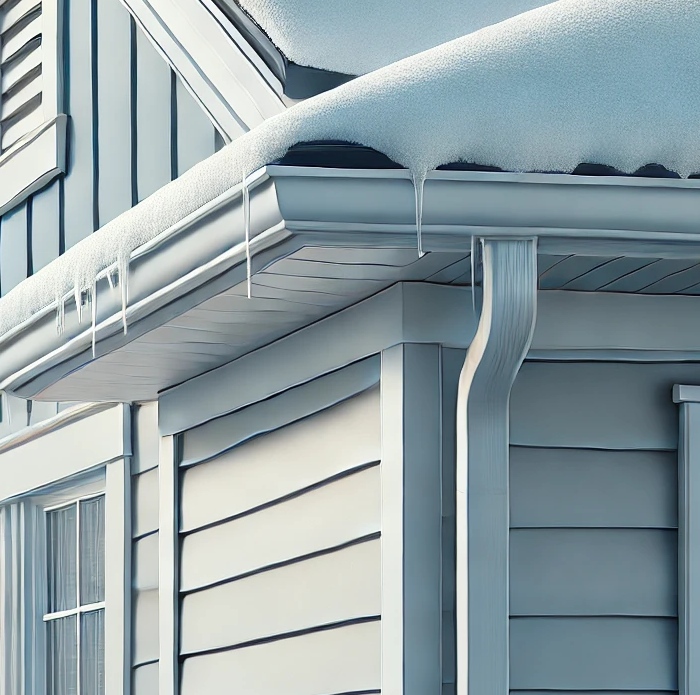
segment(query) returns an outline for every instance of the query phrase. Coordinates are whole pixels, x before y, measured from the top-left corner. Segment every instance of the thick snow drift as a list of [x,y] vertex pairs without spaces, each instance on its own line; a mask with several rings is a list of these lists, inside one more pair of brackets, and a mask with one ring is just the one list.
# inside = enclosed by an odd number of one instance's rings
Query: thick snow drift
[[239,5],[253,18],[288,59],[298,64],[354,75],[363,74],[535,8],[548,4],[554,0],[238,0]]
[[298,141],[345,140],[373,147],[410,169],[417,183],[439,165],[462,160],[517,171],[571,171],[581,162],[603,163],[629,173],[648,163],[658,163],[685,176],[700,170],[700,0],[562,0],[383,68],[300,104],[258,127],[112,222],[0,299],[0,335],[76,288],[90,288],[97,273],[117,261],[123,276],[128,254],[266,164],[281,157]]

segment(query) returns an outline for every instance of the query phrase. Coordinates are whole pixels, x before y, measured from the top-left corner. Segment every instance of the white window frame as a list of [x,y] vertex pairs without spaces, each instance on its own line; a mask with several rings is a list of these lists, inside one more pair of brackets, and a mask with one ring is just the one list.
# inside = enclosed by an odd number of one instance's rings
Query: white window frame
[[[81,503],[86,501],[104,497],[106,506],[106,491],[103,484],[98,490],[90,492],[76,490],[70,490],[73,494],[70,498],[59,503],[48,506],[43,506],[43,520],[42,537],[44,541],[43,558],[44,580],[48,578],[49,568],[46,560],[47,552],[46,540],[47,536],[47,519],[50,512],[75,506],[76,510],[76,608],[48,613],[46,584],[44,584],[43,609],[41,618],[44,625],[40,627],[46,635],[49,622],[55,621],[71,616],[76,616],[77,626],[76,652],[77,656],[77,688],[80,693],[81,673],[81,616],[86,613],[104,611],[106,616],[106,595],[102,601],[85,604],[81,604],[80,588],[81,582],[80,571],[80,513]],[[48,653],[45,647],[43,661],[48,664]],[[105,564],[106,562],[106,543],[105,545]],[[105,509],[105,523],[106,521],[106,507]]]
[[[0,527],[6,540],[11,538],[13,545],[0,543],[0,640],[4,628],[6,648],[0,643],[0,695],[45,695],[45,674],[44,615],[46,598],[45,511],[82,498],[105,494],[105,695],[128,695],[130,688],[131,654],[131,546],[130,471],[131,441],[130,408],[122,405],[87,404],[61,413],[53,418],[0,442],[0,522],[12,518],[14,522]],[[12,665],[12,646],[7,638],[9,630],[17,630],[13,635],[20,652]]]
[[[62,97],[63,69],[62,23],[63,5],[62,0],[42,0],[42,96],[43,124],[25,136],[0,155],[0,215],[13,208],[59,175],[66,172],[66,146],[67,118],[63,111]],[[0,0],[1,14],[6,0]]]

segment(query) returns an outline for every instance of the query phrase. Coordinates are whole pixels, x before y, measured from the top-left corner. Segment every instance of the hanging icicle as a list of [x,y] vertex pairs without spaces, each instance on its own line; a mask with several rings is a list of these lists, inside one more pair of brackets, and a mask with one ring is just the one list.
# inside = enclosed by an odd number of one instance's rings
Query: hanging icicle
[[113,270],[111,268],[107,273],[107,280],[111,290],[115,289],[115,286],[113,274]]
[[91,323],[92,345],[92,352],[93,360],[96,356],[96,333],[97,311],[97,281],[94,279],[90,293],[91,309]]
[[423,250],[422,235],[423,197],[424,199],[424,186],[427,174],[413,172],[412,177],[414,188],[415,198],[417,245],[419,259],[425,255]]
[[4,390],[2,393],[2,404],[3,420],[5,419],[4,416],[5,412],[7,414],[7,418],[6,422],[10,425],[12,424],[12,411],[9,404],[9,398],[6,392]]
[[243,208],[244,220],[245,240],[246,262],[247,284],[247,298],[252,299],[252,267],[250,245],[250,193],[247,178],[243,180]]
[[123,254],[118,261],[118,279],[121,289],[121,311],[124,336],[127,334],[127,317],[128,295],[128,282],[129,260],[129,254]]
[[76,280],[74,284],[74,299],[76,306],[77,315],[79,324],[82,324],[82,289],[79,282]]
[[476,237],[472,234],[471,240],[470,259],[470,263],[472,294],[473,313],[476,317]]

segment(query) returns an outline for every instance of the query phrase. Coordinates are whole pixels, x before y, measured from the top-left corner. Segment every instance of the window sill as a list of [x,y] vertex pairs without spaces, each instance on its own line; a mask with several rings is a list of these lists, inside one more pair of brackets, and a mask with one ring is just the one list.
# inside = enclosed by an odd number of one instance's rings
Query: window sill
[[0,215],[10,210],[50,182],[53,178],[66,171],[66,145],[67,115],[60,114],[55,118],[48,121],[14,145],[0,156]]

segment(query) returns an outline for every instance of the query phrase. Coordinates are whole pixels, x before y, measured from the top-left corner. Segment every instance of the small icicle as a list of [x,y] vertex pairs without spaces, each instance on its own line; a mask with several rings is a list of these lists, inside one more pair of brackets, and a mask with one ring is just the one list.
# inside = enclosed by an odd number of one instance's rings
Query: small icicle
[[476,317],[476,238],[473,234],[471,238],[470,262],[472,293],[473,312]]
[[416,221],[418,255],[421,259],[425,254],[423,250],[422,235],[423,197],[424,199],[424,186],[427,174],[425,173],[412,173],[412,177],[415,195]]
[[244,225],[245,235],[246,257],[247,289],[247,295],[248,299],[252,299],[252,269],[250,245],[250,194],[247,179],[243,180],[243,203]]
[[8,425],[12,425],[12,410],[9,404],[9,398],[6,392],[4,390],[2,393],[2,405],[3,413],[7,413],[7,421]]
[[61,336],[63,329],[61,318],[62,297],[59,291],[56,291],[55,298],[56,310],[56,329],[57,335]]
[[123,330],[125,336],[127,333],[127,316],[128,294],[128,280],[129,258],[127,254],[125,257],[119,259],[118,266],[118,279],[121,286],[121,307]]
[[60,337],[64,331],[65,325],[65,297],[57,290],[56,297],[56,325],[57,333]]
[[79,283],[76,281],[74,288],[74,296],[79,324],[82,324],[82,290]]
[[97,283],[95,278],[91,290],[91,322],[92,344],[92,352],[93,360],[96,356],[96,330],[97,308]]
[[115,287],[114,280],[112,272],[110,269],[107,273],[107,277],[108,283],[112,291]]

